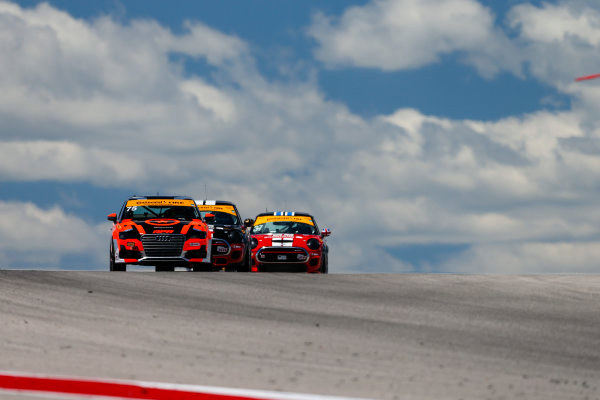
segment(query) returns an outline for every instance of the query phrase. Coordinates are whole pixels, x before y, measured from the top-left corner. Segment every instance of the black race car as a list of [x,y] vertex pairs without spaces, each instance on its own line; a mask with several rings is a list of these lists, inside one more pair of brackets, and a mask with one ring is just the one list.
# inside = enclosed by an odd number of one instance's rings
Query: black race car
[[196,203],[204,221],[212,232],[212,248],[211,250],[213,267],[233,271],[248,272],[250,268],[251,257],[250,252],[249,238],[246,232],[246,227],[240,216],[236,206],[233,202],[218,200],[197,200]]

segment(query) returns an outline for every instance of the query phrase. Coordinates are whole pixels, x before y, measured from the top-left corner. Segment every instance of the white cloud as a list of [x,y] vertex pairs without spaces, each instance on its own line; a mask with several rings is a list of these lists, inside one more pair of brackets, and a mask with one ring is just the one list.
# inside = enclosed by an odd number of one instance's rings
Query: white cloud
[[412,69],[439,62],[443,56],[458,52],[465,55],[486,75],[493,75],[503,66],[512,70],[516,73],[520,73],[519,66],[507,54],[512,51],[511,46],[505,35],[494,27],[494,16],[491,11],[475,0],[375,0],[363,6],[350,7],[338,18],[328,17],[322,14],[316,14],[308,33],[319,42],[319,47],[316,52],[316,57],[330,66],[350,66],[376,68],[386,71]]
[[521,50],[523,63],[527,65],[531,75],[535,78],[564,92],[571,93],[584,89],[586,85],[573,85],[574,77],[596,73],[600,64],[600,9],[597,4],[583,5],[575,1],[562,1],[556,4],[543,3],[538,7],[528,4],[518,5],[512,8],[507,17],[507,24],[516,34],[516,44]]
[[[491,122],[450,120],[427,115],[413,109],[401,109],[389,115],[366,120],[351,113],[343,104],[327,101],[314,83],[270,82],[255,69],[247,46],[241,39],[223,34],[200,23],[188,23],[180,36],[152,21],[133,21],[125,25],[106,17],[91,22],[76,19],[47,5],[25,9],[0,1],[0,180],[5,181],[87,182],[108,187],[128,188],[136,192],[189,194],[203,199],[205,183],[210,196],[236,201],[245,218],[264,210],[285,208],[314,213],[322,227],[331,227],[331,267],[333,271],[412,271],[416,266],[393,257],[381,249],[406,244],[470,244],[470,249],[445,263],[444,268],[479,271],[485,250],[524,256],[514,264],[519,272],[541,271],[548,254],[584,252],[572,268],[592,271],[600,217],[596,210],[597,184],[600,180],[600,132],[594,126],[590,104],[600,96],[594,89],[572,89],[579,102],[574,110],[557,113],[543,112]],[[354,23],[364,15],[372,19],[392,6],[382,33],[365,26],[363,33],[397,41],[406,50],[398,67],[394,57],[380,59],[392,68],[412,68],[456,51],[482,55],[480,40],[504,45],[495,32],[490,11],[473,1],[451,0],[453,21],[445,21],[447,13],[437,12],[433,40],[415,27],[394,25],[410,12],[421,15],[436,3],[431,2],[377,2],[365,8],[351,8],[337,23],[323,20],[313,35],[342,27],[354,35]],[[97,266],[104,267],[109,230],[58,208],[43,209],[28,203],[0,203],[1,212],[15,217],[0,227],[3,246],[0,250],[11,265],[49,263],[59,267],[64,255],[92,254]],[[201,57],[215,69],[216,79],[210,80],[187,73],[173,51],[182,57]],[[417,53],[412,57],[413,44],[398,36],[416,28]],[[487,271],[505,271],[491,261],[484,265]],[[21,242],[30,235],[35,251]],[[556,262],[548,267],[553,272],[561,267]],[[341,58],[332,62],[359,62]],[[431,51],[418,53],[430,44]]]
[[530,4],[520,4],[511,10],[510,22],[513,27],[519,26],[520,38],[526,40],[540,44],[549,43],[558,43],[573,40],[578,40],[591,46],[600,46],[600,27],[598,23],[600,19],[600,11],[590,8],[582,9],[571,7],[566,3],[555,5],[548,3],[543,3],[540,8]]
[[600,255],[600,241],[575,243],[564,242],[554,243],[541,243],[537,242],[507,245],[489,245],[479,246],[467,251],[439,267],[441,271],[455,272],[516,274],[529,273],[563,273],[567,272],[588,273],[598,273],[597,260]]
[[76,256],[80,261],[80,268],[98,268],[106,258],[109,240],[109,224],[92,225],[79,216],[66,213],[58,207],[46,208],[40,208],[30,202],[0,202],[0,212],[2,219],[0,226],[0,254],[2,258],[0,268],[10,267],[29,268],[58,268],[61,264],[61,260],[66,256]]
[[476,0],[374,0],[363,6],[349,7],[339,18],[316,13],[308,32],[318,43],[316,57],[331,67],[362,67],[393,71],[411,69],[439,62],[444,55],[458,55],[462,61],[475,67],[481,75],[489,78],[505,70],[525,79],[524,68],[535,78],[564,92],[570,93],[574,90],[571,84],[575,77],[595,73],[600,65],[600,9],[596,2],[566,1],[536,5],[526,3],[515,5],[498,23],[493,12]]

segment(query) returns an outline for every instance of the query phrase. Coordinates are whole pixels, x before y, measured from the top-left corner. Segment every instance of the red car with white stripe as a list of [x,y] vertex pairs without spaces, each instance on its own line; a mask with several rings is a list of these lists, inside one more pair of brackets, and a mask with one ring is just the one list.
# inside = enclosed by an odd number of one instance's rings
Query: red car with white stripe
[[328,273],[328,248],[325,238],[332,233],[329,229],[319,230],[317,223],[312,215],[305,213],[280,211],[276,212],[259,214],[254,221],[250,232],[251,238],[252,272],[293,272]]

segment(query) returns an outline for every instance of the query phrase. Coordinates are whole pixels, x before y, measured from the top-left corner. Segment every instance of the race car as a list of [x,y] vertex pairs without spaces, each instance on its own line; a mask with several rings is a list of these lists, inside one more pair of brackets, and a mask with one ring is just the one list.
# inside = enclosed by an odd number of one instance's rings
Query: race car
[[177,196],[134,196],[125,201],[118,216],[114,213],[108,215],[107,219],[113,222],[110,250],[110,271],[125,271],[128,265],[154,266],[156,271],[173,271],[175,267],[185,267],[196,271],[212,269],[211,260],[211,242],[212,234],[202,219],[195,202],[192,198]]
[[264,213],[257,215],[250,232],[251,238],[252,272],[291,272],[328,273],[328,247],[324,238],[332,234],[328,228],[320,231],[314,218],[310,214],[295,212],[281,212]]
[[234,203],[220,200],[197,200],[196,203],[202,217],[207,224],[212,232],[212,245],[211,250],[213,267],[231,271],[248,272],[250,269],[250,254],[249,237],[245,233],[245,226]]

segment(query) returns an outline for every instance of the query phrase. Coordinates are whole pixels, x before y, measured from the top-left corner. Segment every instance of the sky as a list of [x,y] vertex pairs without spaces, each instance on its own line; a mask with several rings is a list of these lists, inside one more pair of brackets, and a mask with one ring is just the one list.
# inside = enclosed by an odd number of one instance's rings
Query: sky
[[330,228],[330,273],[598,273],[600,254],[600,80],[575,82],[576,77],[600,72],[600,4],[594,0],[523,1],[519,0],[312,0],[300,1],[250,0],[197,1],[115,0],[0,1],[0,268],[107,270],[110,227],[106,214],[117,211],[128,196],[159,193],[234,201],[245,219],[267,210],[305,211],[314,215],[321,228]]

